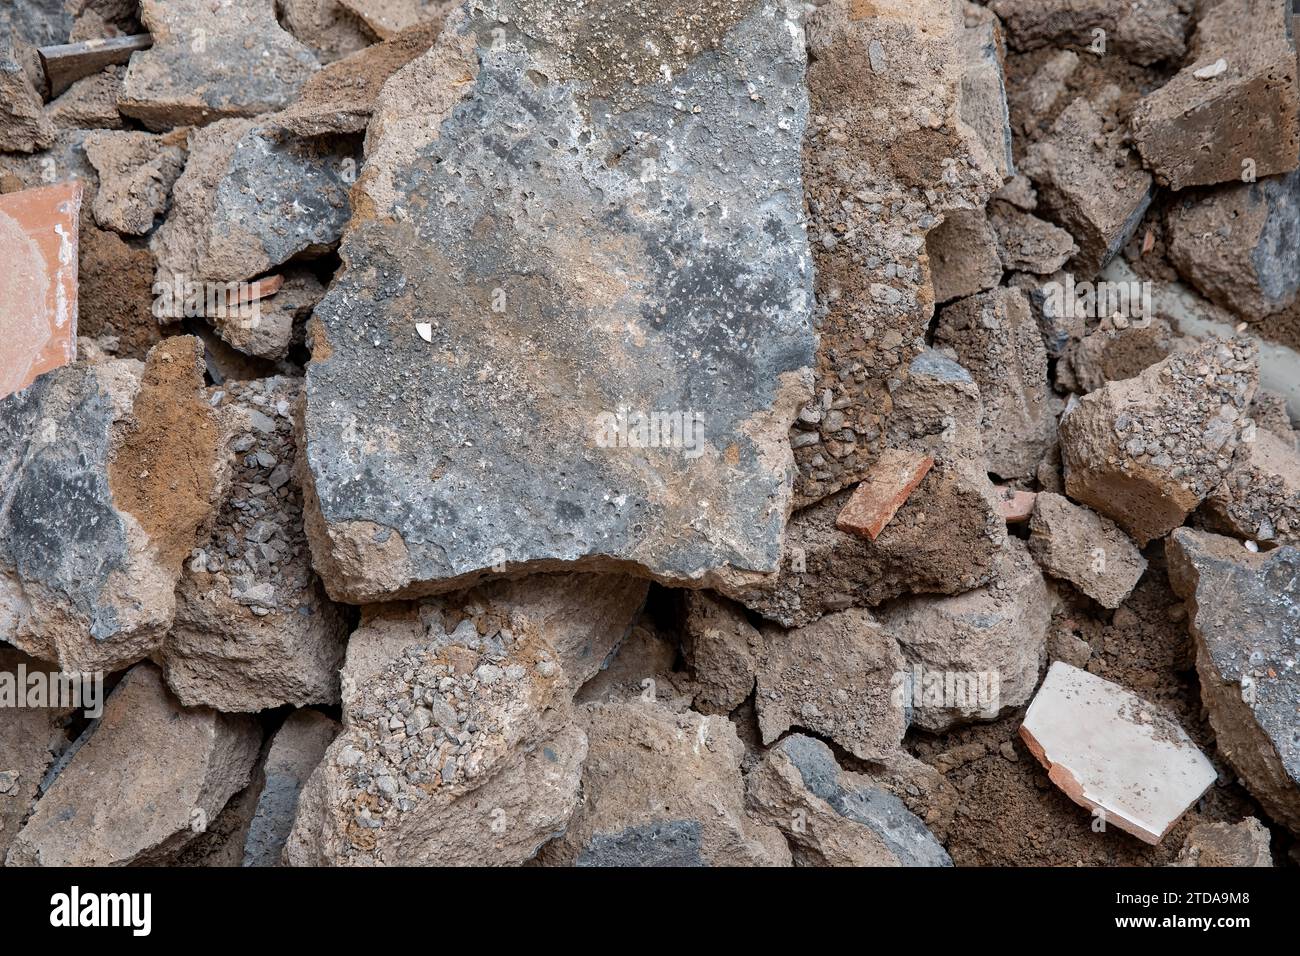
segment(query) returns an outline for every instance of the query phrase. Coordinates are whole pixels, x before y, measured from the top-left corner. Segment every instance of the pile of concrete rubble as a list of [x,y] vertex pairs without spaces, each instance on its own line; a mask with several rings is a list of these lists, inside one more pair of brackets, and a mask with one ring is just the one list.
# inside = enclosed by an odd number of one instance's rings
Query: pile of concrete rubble
[[[0,688],[0,861],[23,865],[1282,865],[1300,862],[1300,242],[1300,15],[1280,0],[16,0],[0,7]],[[32,696],[72,676],[102,692],[97,704]]]

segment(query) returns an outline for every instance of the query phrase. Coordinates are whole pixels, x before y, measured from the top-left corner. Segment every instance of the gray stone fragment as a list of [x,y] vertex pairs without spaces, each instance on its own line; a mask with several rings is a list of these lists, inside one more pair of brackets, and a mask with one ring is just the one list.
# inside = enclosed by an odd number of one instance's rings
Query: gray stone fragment
[[154,44],[150,49],[133,54],[125,79],[121,110],[155,130],[189,124],[201,124],[228,117],[251,116],[285,107],[319,65],[311,51],[279,26],[271,0],[231,0],[217,5],[205,0],[141,0],[140,17],[145,29],[153,34]]
[[[652,27],[686,39],[648,46],[609,26],[592,8],[543,0],[493,0],[446,28],[438,45],[388,82],[370,129],[368,162],[353,194],[358,206],[341,251],[348,267],[316,310],[305,422],[314,519],[308,524],[317,566],[334,597],[362,602],[455,589],[503,565],[514,573],[557,564],[627,568],[669,582],[705,585],[729,573],[756,579],[776,569],[790,498],[788,427],[809,392],[811,271],[804,230],[799,150],[806,113],[803,37],[793,3],[728,2],[726,16],[703,18],[684,2],[656,12]],[[658,412],[677,416],[677,435],[643,435],[633,418]]]
[[274,736],[264,766],[265,783],[257,800],[256,809],[246,836],[242,866],[277,866],[295,818],[301,789],[340,729],[337,722],[314,710],[300,710],[291,714]]
[[637,825],[613,834],[596,833],[591,841],[579,854],[574,864],[578,867],[701,867],[706,865],[701,854],[700,823],[689,820],[674,820]]
[[1203,700],[1215,732],[1218,750],[1239,774],[1254,797],[1275,821],[1300,834],[1300,732],[1297,728],[1296,710],[1300,695],[1300,672],[1296,665],[1300,634],[1300,550],[1287,545],[1265,553],[1253,553],[1236,540],[1180,527],[1171,534],[1168,548],[1170,581],[1175,591],[1188,603],[1188,626],[1195,641],[1197,666]]

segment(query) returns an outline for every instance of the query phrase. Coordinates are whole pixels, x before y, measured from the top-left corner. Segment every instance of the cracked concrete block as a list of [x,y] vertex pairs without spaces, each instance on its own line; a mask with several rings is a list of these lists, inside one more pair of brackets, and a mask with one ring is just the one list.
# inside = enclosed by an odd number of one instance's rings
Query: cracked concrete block
[[929,258],[935,303],[940,303],[970,296],[995,287],[1001,282],[1003,269],[995,235],[984,210],[954,210],[946,213],[943,222],[928,233],[926,240],[926,251]]
[[1259,426],[1257,421],[1253,441],[1244,442],[1222,484],[1210,493],[1206,502],[1207,524],[1240,538],[1265,543],[1300,545],[1300,455],[1293,430],[1286,438]]
[[1300,739],[1296,727],[1296,708],[1300,695],[1300,674],[1295,665],[1300,626],[1300,550],[1286,545],[1265,553],[1253,553],[1233,539],[1185,528],[1173,532],[1168,547],[1170,585],[1187,602],[1189,630],[1196,644],[1196,663],[1202,698],[1216,736],[1217,749],[1239,775],[1270,818],[1300,834]]
[[197,338],[174,337],[154,348],[143,368],[135,360],[117,360],[91,366],[70,366],[45,375],[29,388],[0,402],[0,453],[10,480],[0,532],[0,619],[6,639],[27,652],[71,670],[115,670],[135,662],[155,651],[172,621],[181,563],[195,545],[196,533],[211,514],[224,477],[215,414],[202,391],[202,350]]
[[[1188,62],[1168,83],[1144,97],[1134,108],[1130,119],[1133,141],[1159,183],[1176,191],[1188,187],[1241,180],[1248,167],[1250,174],[1261,177],[1295,170],[1300,163],[1300,86],[1297,81],[1296,39],[1291,35],[1286,4],[1267,0],[1222,0],[1202,11]],[[1222,71],[1215,67],[1220,60],[1226,65]]]
[[1216,770],[1175,721],[1121,686],[1059,661],[1052,665],[1021,726],[1020,735],[1030,750],[1048,771],[1049,778],[1076,803],[1091,810],[1096,818],[1133,834],[1148,844],[1157,844],[1185,812],[1217,780]]
[[1136,377],[1152,366],[1162,361],[1175,351],[1194,348],[1195,341],[1175,335],[1166,320],[1154,317],[1146,317],[1136,322],[1125,322],[1125,328],[1117,328],[1108,317],[1067,351],[1068,363],[1079,390],[1085,394],[1101,388],[1111,382]]
[[1300,170],[1289,174],[1197,193],[1172,204],[1166,215],[1169,258],[1184,279],[1212,301],[1252,322],[1295,305],[1300,287],[1300,241],[1294,226],[1300,215]]
[[1089,100],[1079,96],[1061,112],[1046,135],[1028,148],[1021,167],[1039,191],[1040,204],[1046,215],[1072,235],[1080,250],[1070,265],[1082,278],[1089,279],[1117,254],[1132,236],[1152,200],[1152,179],[1123,143],[1122,131],[1106,132],[1103,115]]
[[1212,340],[1191,351],[1175,353],[1134,378],[1113,382],[1079,400],[1061,419],[1060,440],[1068,496],[1118,522],[1140,547],[1174,529],[1218,486],[1230,468],[1244,437],[1252,428],[1244,417],[1258,384],[1257,347],[1246,340]]
[[158,262],[158,281],[165,288],[189,282],[239,282],[258,276],[300,254],[336,244],[351,212],[348,192],[361,160],[350,140],[326,137],[303,139],[250,120],[224,120],[190,133],[188,163],[174,186],[171,213],[149,242]]
[[1056,423],[1049,401],[1046,351],[1027,298],[1020,290],[1001,288],[948,305],[941,313],[935,333],[935,343],[955,348],[958,361],[969,371],[979,385],[983,409],[983,441],[988,470],[1004,479],[1031,475],[1055,437]]
[[588,704],[579,709],[579,719],[590,741],[579,804],[565,834],[542,851],[543,865],[573,865],[581,867],[675,866],[789,866],[791,854],[779,830],[753,819],[746,810],[741,765],[744,749],[734,726],[726,717],[674,712],[657,703],[640,700],[628,703]]
[[904,661],[895,638],[864,609],[849,609],[789,631],[770,625],[763,628],[763,650],[757,664],[756,706],[763,744],[770,744],[793,726],[830,738],[860,760],[878,759],[898,747],[908,726],[903,703],[896,693],[898,676],[904,672]]
[[75,360],[78,310],[78,260],[79,228],[83,189],[80,183],[73,182],[0,194],[0,247],[7,267],[0,281],[0,399],[28,386],[39,376]]
[[[436,593],[470,585],[502,566],[515,575],[539,568],[619,567],[668,583],[707,587],[728,576],[755,581],[775,571],[791,497],[788,428],[809,392],[811,268],[805,239],[799,157],[806,106],[803,39],[793,3],[734,2],[722,18],[704,18],[676,2],[643,25],[689,36],[649,52],[597,20],[592,9],[528,0],[499,0],[446,27],[438,45],[389,80],[368,133],[369,150],[341,253],[348,265],[314,313],[305,421],[312,551],[332,596],[355,603]],[[494,44],[480,28],[505,16],[505,38]],[[474,184],[480,180],[516,185],[488,193]],[[593,96],[608,106],[589,114]]]
[[1045,492],[1038,495],[1030,524],[1029,550],[1042,569],[1051,575],[1068,581],[1106,608],[1115,609],[1128,597],[1146,569],[1147,561],[1124,532],[1110,519],[1077,505],[1060,495]]
[[886,633],[898,641],[907,663],[894,690],[906,708],[910,724],[936,733],[972,720],[991,720],[1007,710],[1024,704],[1033,693],[1046,652],[1047,633],[1053,606],[1046,584],[1020,539],[1007,538],[993,582],[983,587],[950,597],[912,597],[891,604],[877,612]]
[[1005,180],[1016,174],[1012,146],[1012,133],[1008,108],[1004,65],[1005,53],[1000,23],[995,17],[988,17],[966,26],[958,42],[966,64],[961,83],[960,115],[963,121],[974,130],[991,159],[1000,178]]
[[742,610],[724,599],[705,591],[693,591],[682,596],[686,607],[683,648],[686,660],[700,688],[695,697],[695,707],[705,713],[727,714],[744,702],[755,689],[756,656],[761,652],[762,640],[760,633],[748,620]]
[[792,846],[795,866],[952,866],[952,861],[934,835],[900,799],[877,786],[869,777],[842,770],[829,747],[816,738],[796,734],[788,736],[768,751],[760,765],[746,776],[747,800],[759,818],[781,830]]
[[1052,275],[1062,268],[1080,250],[1069,233],[1029,213],[1002,202],[990,203],[989,221],[995,234],[1001,265],[1007,271],[1032,273],[1038,275]]
[[251,867],[278,866],[295,818],[302,788],[323,758],[328,747],[341,729],[341,724],[317,711],[308,709],[292,712],[273,736],[263,767],[264,782],[256,799],[256,805],[242,848],[242,865]]
[[280,27],[270,0],[231,0],[215,5],[207,0],[140,0],[140,18],[145,29],[154,36],[152,48],[133,54],[126,73],[120,109],[155,131],[183,125],[200,125],[224,118],[252,116],[285,108],[319,65],[309,49]]
[[817,406],[803,409],[815,421],[797,447],[796,508],[811,505],[863,479],[887,441],[890,394],[924,346],[935,303],[926,248],[927,235],[953,210],[981,208],[1003,181],[997,163],[963,115],[963,84],[971,65],[962,51],[967,34],[959,6],[947,0],[829,0],[807,18],[809,61],[807,79],[812,115],[804,143],[804,176],[815,270],[819,342],[814,370]]
[[102,227],[127,235],[143,235],[151,230],[156,219],[166,212],[172,186],[185,165],[185,150],[165,137],[141,132],[97,132],[87,135],[84,144],[87,157],[99,176],[99,187],[92,206],[96,221]]
[[159,672],[150,664],[133,667],[109,696],[101,720],[47,789],[9,851],[9,866],[104,866],[163,863],[206,828],[236,792],[247,784],[261,745],[262,730],[252,717],[225,715],[209,709],[184,710],[168,695]]
[[297,456],[292,420],[301,392],[296,379],[276,378],[223,384],[221,452],[229,461],[231,478],[205,536],[189,555],[177,589],[175,622],[157,655],[170,688],[185,706],[209,705],[226,712],[254,712],[285,705],[337,704],[339,697],[338,676],[349,629],[345,612],[329,600],[312,568],[302,520],[302,496],[295,473]]

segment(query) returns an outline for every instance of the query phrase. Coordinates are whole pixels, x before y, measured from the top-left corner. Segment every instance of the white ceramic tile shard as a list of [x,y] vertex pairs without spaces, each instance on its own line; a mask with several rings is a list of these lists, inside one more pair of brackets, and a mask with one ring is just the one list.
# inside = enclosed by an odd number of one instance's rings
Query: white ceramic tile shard
[[1104,820],[1151,844],[1157,844],[1184,813],[1215,782],[1217,771],[1177,724],[1152,705],[1118,685],[1062,662],[1055,662],[1027,711],[1020,733],[1030,750],[1047,769],[1051,780],[1079,805],[1104,812]]

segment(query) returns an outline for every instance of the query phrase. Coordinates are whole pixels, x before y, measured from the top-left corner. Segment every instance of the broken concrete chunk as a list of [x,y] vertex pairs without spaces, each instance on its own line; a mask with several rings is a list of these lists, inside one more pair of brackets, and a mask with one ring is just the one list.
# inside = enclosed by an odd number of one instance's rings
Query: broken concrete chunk
[[421,24],[404,31],[389,41],[371,46],[324,67],[304,84],[297,99],[286,109],[264,119],[267,124],[281,127],[300,136],[331,134],[363,133],[374,111],[381,89],[390,76],[427,51],[436,41],[442,30],[442,17],[432,22]]
[[1207,507],[1211,524],[1240,538],[1260,542],[1300,545],[1300,458],[1293,431],[1289,440],[1259,427],[1257,422],[1253,440],[1245,441],[1223,483],[1208,496]]
[[794,450],[800,471],[795,490],[796,507],[808,506],[863,479],[884,443],[892,383],[906,378],[908,366],[924,347],[935,299],[927,269],[926,236],[953,209],[979,209],[1003,179],[996,162],[963,117],[963,82],[969,64],[961,52],[965,29],[956,7],[947,0],[884,0],[865,4],[852,0],[824,2],[806,19],[810,61],[807,78],[812,114],[804,146],[804,176],[815,268],[819,341],[813,386],[823,414]]
[[[445,31],[438,45],[388,82],[369,134],[369,156],[353,194],[358,208],[340,252],[349,265],[315,311],[305,419],[314,559],[332,595],[356,603],[445,591],[469,585],[500,567],[517,574],[542,566],[623,566],[662,581],[700,587],[732,574],[753,581],[776,570],[790,496],[789,426],[809,394],[811,278],[804,228],[799,158],[806,104],[801,78],[805,53],[794,3],[731,2],[722,20],[691,13],[646,21],[692,37],[686,51],[645,58],[640,42],[609,34],[592,8],[527,0],[496,0]],[[563,216],[537,216],[536,203],[571,210]],[[705,193],[729,215],[702,215]],[[603,37],[597,59],[588,58],[588,34]],[[725,174],[718,166],[717,141],[729,142]],[[484,192],[478,181],[516,185]]]
[[684,650],[687,663],[700,687],[695,699],[695,707],[706,713],[727,714],[744,702],[755,689],[756,656],[761,650],[761,634],[745,617],[743,610],[708,592],[695,591],[684,594],[686,609]]
[[32,383],[39,375],[72,362],[76,356],[78,300],[78,243],[83,186],[76,181],[0,195],[0,253],[6,264],[0,279],[0,400]]
[[1046,651],[1047,633],[1052,611],[1051,599],[1042,577],[1021,540],[1007,538],[993,583],[949,598],[913,597],[892,604],[877,612],[887,634],[898,640],[907,662],[894,689],[898,700],[907,709],[910,724],[935,732],[975,720],[992,720],[1006,710],[1024,704],[1032,695]]
[[258,867],[280,865],[283,849],[293,825],[302,788],[322,759],[328,747],[340,730],[339,723],[315,710],[298,710],[289,715],[274,736],[263,767],[264,781],[243,847],[242,866]]
[[9,0],[0,11],[0,31],[6,36],[11,36],[33,46],[42,46],[67,42],[73,26],[73,5],[65,0]]
[[425,21],[443,17],[452,4],[446,0],[338,0],[339,4],[363,23],[373,33],[382,40],[388,40],[404,30]]
[[836,518],[836,527],[842,531],[867,537],[874,541],[923,480],[934,465],[933,457],[899,449],[889,449],[882,452],[867,478],[855,488],[853,493]]
[[1005,54],[1000,26],[996,18],[989,17],[973,25],[968,24],[961,35],[960,44],[966,67],[961,80],[960,107],[961,119],[976,132],[979,140],[989,155],[1000,178],[1006,180],[1016,173],[1012,150],[1012,135],[1007,99],[1003,62]]
[[93,204],[93,211],[99,226],[127,235],[143,235],[152,229],[155,219],[165,212],[173,184],[185,166],[185,150],[180,146],[171,144],[167,138],[145,132],[93,132],[85,138],[86,155],[98,174],[100,185]]
[[954,210],[945,214],[944,221],[927,235],[926,250],[929,257],[935,302],[944,302],[957,298],[964,298],[995,287],[1001,282],[1003,268],[997,246],[997,239],[983,210]]
[[35,88],[24,64],[25,52],[7,36],[0,40],[0,150],[30,153],[47,148],[53,143],[56,133],[54,126],[45,114],[42,97]]
[[904,662],[897,643],[866,610],[852,609],[825,616],[813,624],[787,631],[769,625],[763,629],[763,652],[758,662],[756,704],[763,744],[771,743],[793,726],[827,737],[861,760],[876,759],[897,748],[907,727],[903,703],[897,691],[899,677],[904,673]]
[[1104,607],[1114,609],[1130,594],[1147,567],[1147,562],[1125,533],[1111,520],[1092,511],[1074,504],[1059,494],[1039,493],[1030,523],[1029,550],[1039,564],[1049,575],[1069,581]]
[[206,537],[189,556],[177,590],[175,622],[158,656],[171,689],[186,706],[207,705],[228,712],[253,712],[284,705],[334,704],[339,701],[338,675],[349,630],[344,613],[326,595],[311,566],[303,524],[292,419],[301,392],[296,380],[277,377],[249,382],[226,382],[222,387],[223,451],[233,475]]
[[1020,271],[1049,276],[1061,269],[1079,250],[1069,233],[1029,213],[1000,202],[991,204],[989,220],[996,235],[998,250],[1002,267],[1009,271]]
[[1169,259],[1187,281],[1208,298],[1251,322],[1294,305],[1300,286],[1300,240],[1293,229],[1300,216],[1300,170],[1283,176],[1227,186],[1208,192],[1198,192],[1172,204],[1166,216]]
[[1254,429],[1244,417],[1258,384],[1257,348],[1245,340],[1211,340],[1192,351],[1178,352],[1134,378],[1113,382],[1079,400],[1061,419],[1060,439],[1068,496],[1115,520],[1141,547],[1177,527],[1217,487],[1229,469],[1243,437]]
[[320,66],[310,50],[281,28],[276,19],[273,4],[267,0],[232,0],[215,6],[207,0],[141,0],[140,19],[154,38],[153,48],[133,54],[125,78],[121,110],[155,131],[188,124],[199,125],[223,118],[251,116],[287,107],[303,83]]
[[1270,848],[1270,832],[1257,818],[1248,817],[1238,823],[1200,823],[1190,829],[1174,866],[1189,867],[1270,867],[1274,866]]
[[1057,424],[1048,400],[1047,358],[1042,339],[1025,294],[1016,289],[1001,288],[950,304],[942,311],[935,334],[935,342],[953,347],[960,362],[978,382],[983,406],[983,437],[988,470],[1003,478],[1029,477],[1054,439]]
[[950,857],[927,827],[897,797],[877,787],[868,777],[841,770],[829,746],[814,738],[797,734],[788,736],[767,752],[761,765],[746,776],[747,798],[757,817],[780,829],[792,845],[795,866],[952,866]]
[[58,676],[53,665],[45,665],[0,642],[0,684],[6,712],[0,723],[0,863],[4,859],[38,795],[47,770],[70,744],[67,732],[69,711],[53,706],[15,706],[14,696],[27,693],[29,676],[36,674]]
[[279,20],[282,26],[298,40],[311,49],[322,63],[329,63],[366,48],[372,44],[370,36],[354,13],[347,8],[341,0],[275,0]]
[[1244,781],[1247,788],[1273,820],[1300,834],[1300,739],[1296,731],[1296,709],[1300,694],[1300,672],[1296,668],[1297,644],[1300,640],[1300,550],[1287,545],[1263,554],[1249,551],[1236,540],[1185,528],[1174,532],[1168,546],[1170,583],[1187,604],[1189,629],[1194,639],[1202,699],[1215,732],[1218,750]]
[[108,69],[75,82],[68,91],[47,106],[47,115],[57,129],[123,129],[125,122],[118,109],[125,67]]
[[1106,133],[1104,117],[1090,101],[1079,96],[1059,115],[1048,133],[1028,149],[1021,167],[1039,190],[1040,204],[1050,218],[1072,235],[1080,249],[1071,266],[1083,279],[1090,279],[1129,241],[1149,206],[1153,190],[1151,176],[1141,169],[1123,142],[1121,131]]
[[1029,51],[1045,46],[1070,46],[1088,47],[1095,40],[1095,31],[1103,30],[1103,36],[1115,31],[1122,10],[1129,0],[994,0],[989,5],[1005,26],[1010,43],[1016,50]]
[[194,546],[196,531],[211,513],[224,470],[217,454],[218,428],[202,390],[201,344],[191,337],[175,337],[153,349],[144,368],[131,359],[90,366],[72,366],[44,375],[30,387],[0,403],[0,454],[6,455],[4,470],[13,475],[0,540],[0,620],[6,621],[5,638],[33,655],[73,670],[114,670],[138,661],[156,649],[172,620],[181,562]]
[[1079,391],[1089,394],[1111,382],[1136,377],[1177,350],[1194,348],[1196,342],[1175,335],[1164,319],[1144,317],[1132,322],[1121,319],[1124,328],[1116,327],[1113,319],[1106,317],[1097,328],[1068,350],[1068,363]]
[[349,140],[322,138],[301,140],[289,134],[245,120],[225,120],[191,133],[189,144],[189,160],[173,191],[173,209],[150,242],[159,264],[158,281],[166,288],[181,287],[173,298],[187,299],[189,282],[241,282],[272,269],[300,253],[337,242],[350,213],[348,192],[361,158]]
[[1202,12],[1193,44],[1194,52],[1181,72],[1137,103],[1130,120],[1133,139],[1146,165],[1155,172],[1158,182],[1174,190],[1289,172],[1300,166],[1300,86],[1297,81],[1297,52],[1284,3],[1267,0],[1222,0]]
[[1020,735],[1030,750],[1048,771],[1049,778],[1073,801],[1093,811],[1095,819],[1114,825],[1150,844],[1158,843],[1184,813],[1215,781],[1218,773],[1176,722],[1123,687],[1058,661],[1052,665],[1021,726]]
[[542,864],[590,867],[665,866],[788,866],[791,854],[779,830],[748,817],[740,765],[745,750],[727,717],[673,712],[656,703],[639,700],[631,703],[589,704],[578,711],[590,743],[582,780],[582,799],[565,833],[541,853]]
[[110,695],[100,722],[46,791],[9,852],[9,865],[70,866],[104,866],[162,863],[214,821],[231,796],[247,784],[261,744],[261,728],[251,717],[226,715],[208,709],[184,710],[168,695],[158,670],[143,663],[132,669]]
[[310,270],[292,268],[285,271],[282,284],[273,295],[252,300],[243,307],[220,310],[209,318],[217,334],[232,346],[245,354],[278,361],[287,357],[293,344],[302,341],[302,332],[315,306],[325,294],[325,288]]
[[563,828],[577,801],[580,771],[587,747],[584,735],[565,730],[571,713],[569,682],[546,633],[531,629],[514,630],[499,607],[466,605],[466,616],[453,628],[437,604],[420,609],[383,611],[351,637],[342,674],[344,731],[331,746],[303,792],[294,829],[286,846],[286,861],[293,865],[519,864]]

